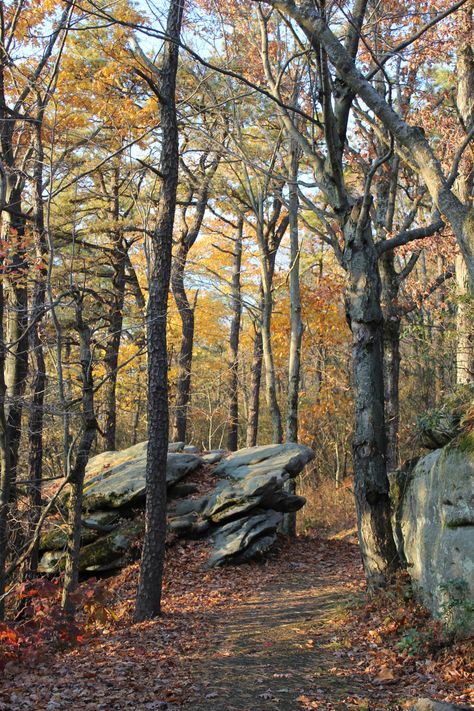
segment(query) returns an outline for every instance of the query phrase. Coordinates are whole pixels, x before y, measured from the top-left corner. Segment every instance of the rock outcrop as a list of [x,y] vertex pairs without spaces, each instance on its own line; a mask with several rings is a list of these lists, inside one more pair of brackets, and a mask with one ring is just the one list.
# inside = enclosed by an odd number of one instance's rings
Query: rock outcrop
[[[116,509],[137,503],[145,498],[145,481],[147,442],[143,442],[120,452],[105,452],[91,459],[87,468],[85,485],[83,506],[86,511],[93,511],[99,509]],[[166,477],[168,490],[202,465],[202,459],[193,453],[177,453],[173,451],[168,453]]]
[[[216,450],[199,456],[181,443],[174,443],[170,445],[166,472],[169,496],[168,529],[173,535],[192,538],[209,535],[212,548],[209,565],[244,562],[268,552],[276,542],[284,513],[300,509],[305,504],[305,498],[286,492],[285,484],[300,473],[314,455],[310,448],[296,444],[273,445],[244,449],[225,457],[225,450]],[[91,459],[87,468],[84,490],[82,541],[80,568],[85,573],[101,572],[121,567],[127,562],[130,549],[143,530],[143,509],[145,494],[146,441],[121,452],[106,452]],[[63,564],[66,533],[61,525],[54,525],[42,536],[40,548],[43,553],[39,569],[48,573],[57,571]],[[178,498],[195,492],[196,486],[181,480],[204,465],[210,467],[218,463],[210,475],[220,477],[217,485],[206,496]],[[67,501],[64,497],[60,504],[65,505]]]
[[429,453],[404,471],[392,474],[391,485],[392,500],[395,504],[394,529],[398,547],[407,564],[407,568],[415,587],[424,603],[436,616],[444,618],[447,623],[467,634],[474,631],[474,456],[469,450],[462,451],[450,445]]

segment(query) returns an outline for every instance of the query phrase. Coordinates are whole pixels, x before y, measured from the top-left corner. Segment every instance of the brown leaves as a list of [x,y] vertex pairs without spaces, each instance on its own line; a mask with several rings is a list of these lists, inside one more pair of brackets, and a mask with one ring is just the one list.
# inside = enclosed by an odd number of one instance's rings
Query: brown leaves
[[[343,540],[326,541],[313,534],[285,546],[264,564],[253,563],[236,568],[205,570],[206,546],[202,541],[176,545],[168,550],[163,617],[136,625],[131,622],[138,568],[135,564],[105,582],[107,603],[114,615],[103,628],[98,623],[80,647],[33,665],[7,665],[4,688],[0,692],[0,710],[21,708],[56,710],[80,702],[81,708],[108,711],[135,709],[176,711],[184,705],[187,709],[212,711],[226,704],[233,711],[254,708],[264,711],[292,703],[295,711],[355,709],[402,709],[401,701],[423,696],[437,697],[465,703],[469,701],[469,677],[472,672],[472,649],[466,644],[414,656],[396,647],[405,631],[432,624],[416,604],[401,602],[393,593],[362,607],[360,593],[364,585],[357,547]],[[215,643],[218,630],[238,620],[233,636]],[[265,628],[253,639],[249,628],[258,613]],[[291,640],[291,648],[274,633],[275,619]],[[335,607],[332,594],[345,596],[346,610]],[[243,683],[237,674],[243,659],[247,660]],[[223,667],[234,671],[229,677],[222,676]],[[284,591],[277,602],[273,591]],[[243,706],[243,691],[250,703]],[[277,667],[283,658],[286,667]],[[244,683],[248,689],[237,688]]]

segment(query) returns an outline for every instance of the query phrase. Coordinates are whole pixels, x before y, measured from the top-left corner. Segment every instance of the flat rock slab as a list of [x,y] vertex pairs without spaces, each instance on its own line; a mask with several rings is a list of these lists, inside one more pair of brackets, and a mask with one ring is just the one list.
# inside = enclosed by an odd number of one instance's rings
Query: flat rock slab
[[239,450],[220,462],[214,473],[219,476],[226,477],[237,480],[250,476],[267,474],[271,472],[283,474],[285,472],[291,477],[295,477],[303,470],[304,466],[314,458],[314,453],[312,449],[306,446],[294,443],[257,446]]
[[243,563],[269,551],[276,541],[278,528],[282,521],[283,517],[281,513],[273,511],[266,511],[238,519],[219,528],[213,537],[213,548],[209,563],[210,567],[220,565],[224,563]]
[[202,514],[205,518],[209,518],[212,522],[221,524],[236,518],[241,518],[248,512],[256,508],[277,510],[282,512],[286,511],[297,510],[303,506],[305,502],[304,497],[294,497],[284,491],[284,485],[290,476],[286,472],[278,473],[270,472],[266,474],[249,475],[235,482],[224,481],[219,484],[214,494],[210,496],[207,504]]
[[223,449],[219,449],[217,450],[212,450],[201,455],[202,458],[205,463],[211,465],[216,463],[223,459],[224,456],[228,451]]
[[[147,451],[147,442],[143,442],[128,449],[118,452],[105,452],[91,459],[86,471],[86,483],[84,489],[84,497],[83,508],[89,512],[99,508],[114,509],[129,505],[145,498],[145,482]],[[202,465],[202,459],[194,454],[176,453],[168,453],[166,477],[169,488]]]

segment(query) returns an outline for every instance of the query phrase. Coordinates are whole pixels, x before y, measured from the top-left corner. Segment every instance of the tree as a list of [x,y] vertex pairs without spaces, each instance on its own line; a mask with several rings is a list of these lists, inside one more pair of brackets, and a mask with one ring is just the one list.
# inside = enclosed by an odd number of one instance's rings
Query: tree
[[[167,38],[159,71],[154,68],[152,76],[145,75],[160,103],[161,135],[162,142],[160,168],[163,177],[157,212],[156,226],[150,239],[149,294],[147,309],[148,385],[148,437],[146,479],[146,523],[135,612],[135,619],[139,621],[159,615],[161,608],[161,597],[166,531],[166,476],[169,418],[168,405],[166,317],[171,268],[172,242],[178,180],[178,131],[176,111],[176,80],[179,52],[179,38],[184,8],[184,0],[170,0],[166,30]],[[139,72],[149,71],[151,66],[147,63]]]
[[[181,213],[181,227],[174,256],[171,278],[172,290],[182,323],[182,337],[178,360],[179,366],[176,401],[175,407],[176,411],[172,437],[176,441],[186,441],[187,414],[190,395],[194,331],[194,306],[189,302],[184,283],[186,263],[189,252],[195,243],[199,234],[209,198],[210,184],[218,168],[221,157],[221,153],[207,150],[202,153],[197,167],[187,167],[182,157],[181,164],[189,182],[188,194]],[[192,218],[188,217],[189,208],[194,202],[195,208]]]
[[[45,110],[54,92],[59,64],[74,8],[74,2],[61,5],[58,12],[26,5],[13,3],[2,5],[0,12],[0,40],[2,48],[0,63],[0,195],[2,252],[1,256],[2,288],[1,328],[2,340],[0,344],[2,374],[0,378],[1,404],[0,420],[4,425],[0,446],[7,449],[0,454],[2,468],[0,506],[0,617],[3,613],[3,599],[5,567],[8,545],[7,535],[10,504],[16,500],[23,400],[28,372],[28,288],[27,279],[30,266],[28,253],[27,212],[24,202],[29,169],[33,174],[34,204],[33,208],[37,257],[44,258],[45,244],[42,222],[42,170],[43,166],[42,133]],[[37,488],[41,473],[41,403],[44,381],[41,345],[37,338],[38,323],[43,313],[44,295],[44,268],[37,280],[33,301],[34,316],[30,324],[37,367],[34,395],[35,406],[30,432],[31,471]],[[36,22],[43,40],[32,45],[28,29],[31,22]]]
[[238,447],[239,413],[239,386],[238,366],[239,362],[239,346],[242,311],[241,284],[242,251],[243,245],[243,228],[244,220],[240,215],[237,225],[237,233],[234,239],[234,247],[232,255],[232,280],[231,305],[232,313],[229,337],[229,410],[227,432],[227,446],[230,451],[235,451]]

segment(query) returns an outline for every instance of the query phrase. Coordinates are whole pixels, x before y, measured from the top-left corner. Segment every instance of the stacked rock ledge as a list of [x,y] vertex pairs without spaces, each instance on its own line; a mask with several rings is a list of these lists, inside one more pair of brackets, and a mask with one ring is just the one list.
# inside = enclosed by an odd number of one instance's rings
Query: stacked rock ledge
[[[195,449],[180,443],[170,443],[166,476],[169,499],[168,528],[174,535],[190,538],[209,536],[212,548],[209,565],[244,562],[268,552],[277,540],[284,512],[296,511],[304,505],[306,499],[285,492],[285,483],[299,474],[315,454],[310,448],[297,444],[271,445],[244,449],[227,456],[225,450],[215,450],[198,456]],[[83,573],[103,572],[123,567],[130,559],[129,553],[134,542],[143,532],[143,512],[145,500],[145,484],[147,443],[143,442],[120,452],[105,452],[91,459],[87,468],[84,488],[82,542],[79,564]],[[56,525],[42,535],[40,547],[43,554],[39,568],[40,572],[52,573],[63,567],[66,538],[65,529]],[[182,481],[204,465],[210,467],[216,465],[211,476],[220,478],[213,491],[203,497],[179,498],[196,492],[196,486]],[[64,508],[67,504],[67,497],[59,502]]]

